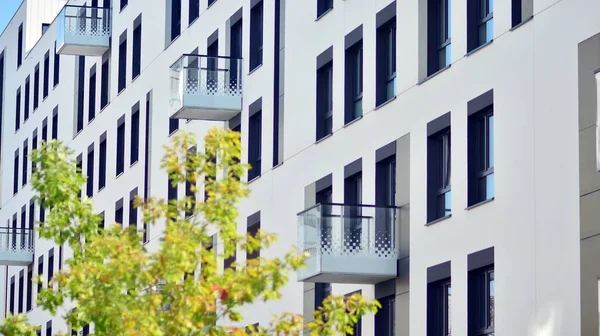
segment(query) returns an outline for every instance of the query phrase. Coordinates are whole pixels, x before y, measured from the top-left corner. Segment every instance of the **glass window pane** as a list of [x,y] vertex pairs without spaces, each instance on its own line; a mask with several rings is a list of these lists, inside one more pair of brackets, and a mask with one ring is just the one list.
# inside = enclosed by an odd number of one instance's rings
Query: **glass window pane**
[[444,198],[445,210],[444,215],[447,216],[451,215],[451,191],[449,191],[444,194]]
[[493,17],[492,19],[488,20],[485,25],[486,27],[486,42],[490,42],[493,38]]
[[495,298],[495,286],[494,271],[490,271],[489,284],[489,301],[488,299],[489,308],[488,306],[489,312],[489,327],[493,327],[494,326],[495,318],[495,312],[494,308]]
[[479,43],[479,45],[482,45],[486,43],[487,42],[486,37],[486,30],[487,25],[485,24],[481,24],[478,29]]
[[495,195],[495,187],[494,174],[490,174],[485,177],[486,183],[485,193],[481,195],[486,195],[486,200],[493,198]]
[[362,116],[362,99],[358,99],[360,100],[355,101],[354,106],[354,117],[357,118],[361,116]]
[[488,145],[489,161],[489,167],[494,167],[494,116],[492,115],[488,117],[488,134],[487,132],[488,137],[487,141]]
[[447,290],[446,295],[447,293],[446,302],[446,309],[447,313],[446,320],[446,335],[451,335],[452,333],[452,327],[451,318],[452,314],[451,307],[452,309],[451,290],[451,283],[447,284]]

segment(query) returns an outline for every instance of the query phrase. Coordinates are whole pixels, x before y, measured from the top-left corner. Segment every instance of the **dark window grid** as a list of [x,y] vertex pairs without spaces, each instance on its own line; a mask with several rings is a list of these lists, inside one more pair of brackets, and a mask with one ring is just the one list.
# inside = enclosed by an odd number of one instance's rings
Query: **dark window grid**
[[[260,229],[260,222],[259,222],[249,226],[247,229],[247,233],[253,237],[257,237],[258,233]],[[260,249],[256,249],[251,252],[247,251],[247,260],[252,260],[260,257]]]
[[447,216],[451,214],[451,139],[450,129],[448,128],[432,136],[430,144],[432,152],[430,157],[432,160],[430,169],[432,174],[430,175],[434,199],[431,205],[435,207],[435,217],[430,219],[430,221]]
[[22,270],[20,273],[19,279],[19,283],[18,302],[18,313],[23,313],[24,305],[24,294],[25,296],[24,289],[24,275]]
[[118,126],[117,131],[117,143],[116,164],[116,176],[118,176],[124,172],[125,152],[125,122]]
[[99,147],[99,170],[98,185],[98,189],[99,191],[103,189],[105,187],[106,183],[106,178],[107,156],[107,147],[106,140],[104,140],[100,142]]
[[86,196],[90,198],[93,197],[93,193],[94,169],[94,150],[92,150],[88,152],[87,157],[87,165],[86,169],[87,169],[86,173],[87,177],[86,184]]
[[48,130],[47,123],[47,119],[46,117],[45,122],[42,128],[42,135],[41,139],[43,142],[47,142]]
[[135,206],[135,196],[130,199],[129,204],[129,219],[128,224],[137,228],[138,220],[138,210]]
[[395,85],[396,77],[396,24],[394,19],[393,23],[389,25],[385,32],[386,36],[386,84],[387,96],[389,100],[396,95],[396,89]]
[[393,295],[379,300],[382,306],[382,308],[376,313],[375,318],[375,334],[379,336],[394,336],[395,322],[395,296]]
[[88,122],[90,122],[95,118],[96,110],[96,73],[94,73],[90,75],[89,82],[89,96],[88,100],[89,104],[88,108],[89,108],[88,118]]
[[46,336],[48,336],[52,335],[52,322],[51,320],[47,322],[46,329]]
[[60,73],[60,56],[57,52],[56,44],[55,42],[54,53],[54,60],[53,79],[53,84],[55,88],[59,83]]
[[15,119],[15,132],[16,132],[20,129],[20,125],[21,101],[21,93],[20,89],[17,90],[16,99]]
[[317,103],[317,123],[318,121],[317,130],[317,140],[318,140],[332,133],[333,123],[333,71],[332,62],[330,62],[318,70]]
[[[33,151],[37,150],[38,146],[38,142],[37,133],[33,136],[32,141],[32,154],[33,152]],[[35,173],[36,169],[36,165],[32,162],[32,174]]]
[[48,258],[48,267],[47,282],[50,287],[50,281],[52,280],[54,273],[54,256],[52,253]]
[[[181,0],[169,0],[173,2],[171,2],[171,41],[175,40],[180,35],[181,31]],[[210,7],[210,2],[209,5]]]
[[428,336],[451,336],[451,280],[448,278],[429,284],[428,289],[428,302],[427,331]]
[[139,110],[137,110],[131,114],[131,132],[130,155],[130,165],[132,165],[137,162],[138,162],[139,158],[139,152],[140,130],[140,114]]
[[63,245],[59,246],[59,251],[58,268],[60,270],[62,270],[63,262]]
[[200,0],[189,0],[189,11],[188,20],[189,24],[191,24],[199,17],[200,11]]
[[126,72],[127,64],[127,41],[126,39],[121,42],[119,46],[119,51],[118,84],[118,91],[120,92],[125,89],[126,85],[127,78],[127,70]]
[[11,277],[10,292],[10,304],[9,309],[10,313],[14,315],[15,311],[15,289],[16,291],[15,284],[15,277],[13,276]]
[[248,162],[250,163],[251,167],[248,173],[248,180],[251,180],[261,175],[261,167],[262,145],[262,111],[258,111],[250,118],[249,127],[249,151],[248,153],[249,157]]
[[479,45],[482,45],[491,40],[492,38],[490,35],[488,38],[488,29],[492,29],[493,19],[493,0],[478,0],[478,9],[477,24],[477,28],[479,39]]
[[17,53],[17,68],[18,68],[22,65],[23,53],[23,25],[22,22],[18,29],[18,34]]
[[317,0],[317,17],[319,17],[326,13],[328,11],[333,8],[333,0]]
[[29,76],[28,76],[25,83],[24,89],[24,93],[23,112],[24,122],[25,122],[29,119],[30,111],[30,83]]
[[34,111],[38,108],[39,104],[39,89],[40,81],[39,68],[39,64],[35,67],[34,75],[33,104],[33,109]]
[[493,266],[475,270],[470,272],[469,277],[469,336],[493,336],[495,323],[495,276]]
[[141,57],[142,55],[141,48],[142,38],[141,40],[142,27],[141,23],[133,30],[132,63],[132,78],[136,78],[140,74],[141,70]]
[[123,207],[121,206],[115,209],[115,221],[116,223],[123,224]]
[[262,1],[257,4],[251,9],[251,38],[250,43],[251,47],[250,58],[250,71],[262,64],[263,60],[263,3]]
[[13,194],[17,194],[19,189],[19,182],[18,184],[19,178],[19,154],[18,149],[15,154],[14,160],[13,179]]
[[32,303],[33,291],[33,269],[31,265],[28,268],[27,278],[26,305],[26,311],[30,311],[32,309],[33,301]]
[[58,113],[56,113],[53,115],[52,124],[52,139],[54,139],[54,140],[58,139],[58,121],[59,121],[58,117]]
[[444,68],[450,64],[450,51],[451,39],[450,16],[450,0],[429,0],[433,1],[429,6],[431,13],[428,19],[429,40],[428,65],[428,75],[431,75]]
[[33,201],[30,203],[29,210],[29,218],[28,227],[31,231],[32,230],[34,229],[35,221],[35,204]]
[[109,99],[109,60],[107,59],[102,63],[101,74],[101,81],[100,104],[100,108],[103,109],[108,105]]
[[44,99],[48,96],[49,92],[49,62],[50,64],[49,58],[49,54],[46,54],[43,65],[44,66],[43,75],[43,99]]
[[476,195],[470,205],[472,205],[493,197],[494,191],[493,181],[494,169],[494,135],[493,108],[488,108],[488,110],[479,113],[473,117],[471,128],[474,136],[471,142],[474,151],[473,156],[475,167],[472,173],[472,183],[476,184],[470,189]]
[[22,186],[26,186],[28,179],[28,154],[29,156],[28,150],[27,141],[24,145],[23,149],[22,166]]
[[78,86],[77,93],[77,112],[76,129],[76,133],[78,133],[83,129],[84,125],[84,108],[85,82],[84,84],[85,78],[85,56],[79,56],[78,61],[78,78],[77,82]]
[[[42,276],[43,274],[43,269],[44,257],[42,256],[40,256],[38,260],[38,267],[37,274],[38,276]],[[41,291],[43,287],[43,281],[40,281],[41,282],[38,282],[37,290],[38,296]],[[43,280],[43,278],[41,279]]]
[[349,72],[345,75],[349,77],[350,88],[349,93],[352,97],[349,101],[352,105],[350,109],[352,113],[346,116],[345,122],[347,123],[360,117],[363,113],[362,105],[363,93],[363,46],[362,41],[351,48],[348,52],[346,61],[350,63]]

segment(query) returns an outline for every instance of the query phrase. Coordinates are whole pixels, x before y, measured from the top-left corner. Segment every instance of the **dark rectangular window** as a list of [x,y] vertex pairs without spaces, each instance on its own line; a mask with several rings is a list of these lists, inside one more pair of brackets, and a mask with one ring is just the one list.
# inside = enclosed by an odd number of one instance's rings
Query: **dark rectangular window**
[[100,108],[102,109],[108,105],[109,99],[109,59],[107,59],[103,61],[101,71],[101,81],[100,102]]
[[168,193],[167,198],[170,204],[173,201],[177,201],[178,197],[178,186],[177,184],[173,184],[171,180],[167,177],[168,187]]
[[[83,176],[83,161],[82,154],[79,154],[76,159],[76,170],[79,175]],[[82,198],[83,193],[83,189],[82,187],[79,191],[79,198]]]
[[[238,21],[231,25],[230,34],[230,57],[235,58],[241,59],[242,57],[243,28],[242,23],[241,17]],[[241,75],[240,70],[241,72],[242,66],[240,60],[233,60],[230,62],[229,79],[233,86],[237,85],[238,81]]]
[[44,257],[43,255],[38,258],[38,265],[37,274],[41,279],[42,281],[38,282],[37,290],[38,296],[43,288],[43,278],[41,278],[43,275],[43,271]]
[[133,32],[132,61],[132,78],[136,78],[140,74],[141,70],[141,65],[142,49],[141,51],[142,43],[142,30],[141,15],[139,18],[139,24],[134,28]]
[[27,224],[26,222],[27,218],[26,214],[27,206],[23,205],[21,209],[21,221],[20,219],[21,227],[21,233],[20,237],[21,249],[24,249],[26,245],[25,235],[25,231]]
[[28,158],[29,160],[28,154],[29,156],[28,147],[28,140],[26,139],[23,144],[23,148],[22,167],[22,186],[26,186],[28,179]]
[[43,74],[43,97],[44,99],[48,96],[49,92],[49,70],[50,62],[49,57],[50,59],[49,51],[47,51],[45,55],[44,60],[43,67],[44,65]]
[[27,281],[26,302],[26,311],[30,311],[32,309],[33,299],[32,301],[33,295],[32,291],[33,289],[33,266],[30,264],[27,269]]
[[181,32],[181,0],[171,0],[171,41],[175,40],[180,34]]
[[363,112],[362,106],[363,90],[363,46],[361,40],[354,45],[346,50],[345,55],[345,93],[346,97],[345,102],[345,122],[346,124],[362,116]]
[[76,129],[76,133],[79,133],[83,129],[84,123],[84,105],[85,83],[84,85],[85,77],[85,56],[78,56],[78,78],[77,101],[77,112]]
[[117,137],[116,160],[116,176],[117,176],[124,172],[125,154],[125,116],[122,116],[118,122],[117,131]]
[[44,142],[47,142],[48,138],[48,121],[47,116],[45,119],[44,117],[42,128],[41,140]]
[[[216,163],[216,158],[214,157],[207,157],[206,160],[208,160],[212,163],[211,167],[213,167],[205,174],[204,183],[204,199],[205,203],[208,200],[209,196],[209,184],[210,184],[215,180],[216,176],[216,169],[214,168]],[[206,147],[205,149],[205,153],[207,153]],[[214,184],[213,187],[214,189]]]
[[18,148],[15,152],[14,160],[13,173],[13,194],[17,194],[19,189],[19,150]]
[[468,0],[467,5],[467,48],[468,52],[472,51],[481,46],[492,41],[493,39],[493,0]]
[[258,111],[251,116],[249,120],[249,137],[248,162],[251,166],[248,172],[248,179],[249,181],[261,175],[261,171],[262,137],[262,111]]
[[[32,154],[38,148],[38,144],[37,129],[35,129],[33,133],[32,140]],[[34,163],[32,161],[32,174],[35,173],[35,169],[36,167]]]
[[324,300],[332,294],[332,287],[330,283],[315,283],[315,310],[322,306]]
[[428,137],[427,161],[428,197],[428,216],[427,221],[431,222],[451,215],[451,137],[450,128],[448,127]]
[[60,54],[57,53],[56,41],[55,43],[54,50],[54,60],[53,79],[53,85],[55,86],[59,84],[60,72]]
[[189,24],[191,24],[199,17],[200,11],[200,0],[189,0],[189,15],[188,20]]
[[14,315],[15,313],[15,289],[16,291],[15,284],[15,276],[13,276],[11,277],[10,288],[10,299],[9,312]]
[[469,335],[478,336],[490,336],[494,335],[495,316],[495,290],[494,265],[475,270],[469,272],[468,285],[468,323]]
[[17,50],[17,68],[21,67],[23,56],[23,23],[21,23],[18,29],[18,33]]
[[333,62],[331,61],[317,70],[317,135],[316,139],[319,140],[331,134],[332,134],[333,122]]
[[376,167],[376,204],[382,206],[395,206],[396,190],[396,164],[395,155],[377,162]]
[[118,91],[121,92],[126,86],[126,81],[127,73],[126,69],[127,65],[127,47],[126,30],[124,33],[125,38],[122,38],[119,47],[119,56],[118,79]]
[[103,139],[101,136],[101,140],[99,144],[99,169],[98,186],[98,190],[100,190],[104,188],[106,184],[106,177],[107,155],[107,147],[105,135]]
[[128,2],[128,0],[120,0],[120,10],[121,10],[125,7],[127,6]]
[[179,119],[174,118],[170,118],[169,121],[169,135],[173,133],[179,129]]
[[32,199],[30,202],[29,209],[29,220],[28,227],[31,231],[32,230],[34,229],[35,221],[35,203]]
[[427,20],[428,26],[428,32],[427,75],[429,76],[450,65],[451,57],[451,47],[450,4],[450,0],[428,0],[428,16]]
[[46,336],[51,336],[52,334],[52,320],[48,320],[50,321],[47,321],[46,326]]
[[263,1],[259,1],[258,3],[253,6],[251,10],[250,25],[250,71],[262,64],[263,58]]
[[468,163],[469,177],[468,194],[469,206],[488,200],[493,199],[495,194],[494,171],[494,124],[493,105],[468,117]]
[[[146,94],[146,101],[145,120],[144,129],[145,127],[144,150],[144,191],[143,195],[146,202],[149,198],[150,172],[150,126],[152,103],[152,90]],[[143,227],[143,242],[145,243],[149,241],[149,226],[147,222],[144,222]]]
[[62,270],[63,262],[63,246],[59,246],[59,251],[58,268],[60,270]]
[[15,132],[17,132],[20,128],[21,102],[21,90],[22,89],[18,88],[16,94],[16,100],[15,119]]
[[49,251],[48,262],[48,269],[47,280],[49,288],[50,288],[50,281],[52,280],[54,273],[54,248],[51,248]]
[[58,110],[59,109],[55,108],[53,113],[52,124],[52,139],[56,140],[57,139],[58,139],[58,126],[59,119],[58,114]]
[[317,0],[317,19],[328,11],[332,9],[333,9],[333,0]]
[[[186,197],[190,200],[191,204],[189,211],[186,211],[186,217],[187,217],[191,216],[194,212],[196,201],[196,192],[194,188],[196,187],[195,183],[191,182],[190,180],[186,178],[185,186],[186,188]],[[195,146],[193,146],[187,152],[189,157],[193,157],[197,154],[197,150]]]
[[24,270],[19,271],[19,283],[18,302],[18,313],[23,313],[24,305],[24,296],[25,294],[24,289],[25,279]]
[[96,76],[95,67],[94,65],[93,71],[90,75],[89,80],[89,98],[88,96],[89,101],[88,108],[89,106],[88,122],[90,122],[95,118],[96,110]]
[[376,105],[378,106],[386,102],[395,97],[397,93],[396,82],[396,16],[377,29],[376,62]]
[[396,296],[392,295],[378,300],[381,305],[381,309],[379,309],[375,315],[375,335],[382,336],[393,336],[395,327],[395,297]]
[[132,165],[138,161],[139,157],[139,152],[140,130],[140,118],[139,105],[138,103],[138,108],[134,110],[131,116],[131,133],[130,156],[130,165]]
[[29,119],[30,111],[30,78],[28,75],[25,82],[24,89],[23,114],[24,122],[25,122]]
[[86,186],[86,196],[88,197],[92,197],[93,195],[94,173],[94,144],[93,144],[88,148],[86,172],[87,177]]
[[137,195],[137,188],[136,188],[130,192],[129,209],[129,220],[128,222],[129,226],[133,226],[137,228],[138,218],[138,210],[135,206],[135,198]]
[[215,4],[216,0],[208,0],[208,7],[210,7],[214,2]]
[[33,100],[33,109],[34,111],[38,108],[39,104],[39,96],[40,78],[39,67],[39,63],[35,66],[34,75],[34,79]]
[[42,35],[45,34],[45,33],[49,28],[51,24],[47,23],[42,23]]
[[[247,234],[253,237],[258,237],[259,232],[260,228],[260,222],[256,222],[258,223],[253,224],[248,227],[247,228]],[[252,260],[260,257],[260,249],[256,249],[251,252],[247,251],[247,260]]]
[[120,200],[116,202],[115,209],[115,222],[119,224],[123,224],[123,199],[121,198]]
[[362,208],[356,205],[362,204],[362,172],[358,172],[344,179],[344,204],[346,205],[344,208],[344,215],[343,232],[345,241],[352,242],[358,246],[361,244],[362,230]]
[[427,336],[450,336],[451,334],[451,282],[450,278],[445,279],[434,282],[428,284],[427,293]]

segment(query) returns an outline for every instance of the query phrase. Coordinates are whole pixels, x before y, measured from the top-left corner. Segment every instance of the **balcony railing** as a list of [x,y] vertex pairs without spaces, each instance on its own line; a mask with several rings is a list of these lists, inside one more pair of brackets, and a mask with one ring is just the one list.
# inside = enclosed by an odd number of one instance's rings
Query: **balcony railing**
[[33,262],[34,248],[34,230],[26,228],[8,227],[0,227],[0,265],[17,266],[27,266]]
[[186,119],[224,121],[229,120],[240,112],[242,108],[242,59],[222,56],[188,55],[184,55],[171,66],[170,77],[171,82],[170,113],[171,118]]
[[319,204],[298,214],[299,221],[298,226],[299,252],[309,254],[305,267],[298,272],[298,281],[311,282],[368,284],[373,284],[397,277],[397,261],[399,253],[398,238],[399,214],[400,208],[363,205]]
[[57,53],[65,55],[94,56],[100,56],[104,54],[110,46],[111,28],[111,18],[110,9],[106,8],[96,7],[65,5],[59,14],[57,19],[58,23],[57,40]]

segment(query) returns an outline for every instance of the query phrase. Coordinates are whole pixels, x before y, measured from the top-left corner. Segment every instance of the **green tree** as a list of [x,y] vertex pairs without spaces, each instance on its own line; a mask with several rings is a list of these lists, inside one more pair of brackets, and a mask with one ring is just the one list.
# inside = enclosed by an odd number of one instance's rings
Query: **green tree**
[[[63,316],[75,331],[93,322],[96,335],[152,335],[300,335],[307,331],[312,335],[338,335],[352,332],[352,327],[362,315],[375,312],[380,305],[375,301],[369,301],[357,294],[350,297],[329,297],[315,313],[314,320],[306,324],[302,316],[289,313],[274,316],[270,325],[241,327],[241,308],[254,302],[276,300],[281,296],[280,291],[288,280],[288,273],[303,266],[305,257],[292,250],[280,258],[256,258],[223,270],[218,265],[239,250],[251,252],[268,247],[276,241],[276,236],[261,231],[255,236],[242,236],[237,233],[237,206],[240,200],[248,195],[248,187],[240,180],[248,167],[240,164],[241,150],[239,133],[216,128],[209,131],[205,137],[206,151],[197,153],[189,150],[196,142],[191,134],[181,133],[166,147],[162,165],[173,184],[189,182],[195,195],[198,178],[206,179],[207,202],[196,202],[193,197],[168,202],[162,199],[136,200],[136,205],[143,209],[143,222],[163,230],[157,251],[148,252],[142,242],[142,234],[133,226],[125,229],[118,223],[105,230],[99,228],[101,220],[90,199],[80,197],[80,191],[86,179],[76,167],[72,151],[57,141],[51,141],[32,153],[32,162],[37,168],[31,178],[38,202],[49,211],[44,224],[36,226],[41,237],[52,240],[59,245],[68,245],[74,256],[66,262],[67,266],[55,275],[38,296],[38,304],[55,315],[60,307],[76,307]],[[24,315],[9,316],[0,327],[2,335],[35,335],[36,327],[31,326]],[[218,232],[224,251],[217,254],[211,249],[212,237],[209,232]]]

